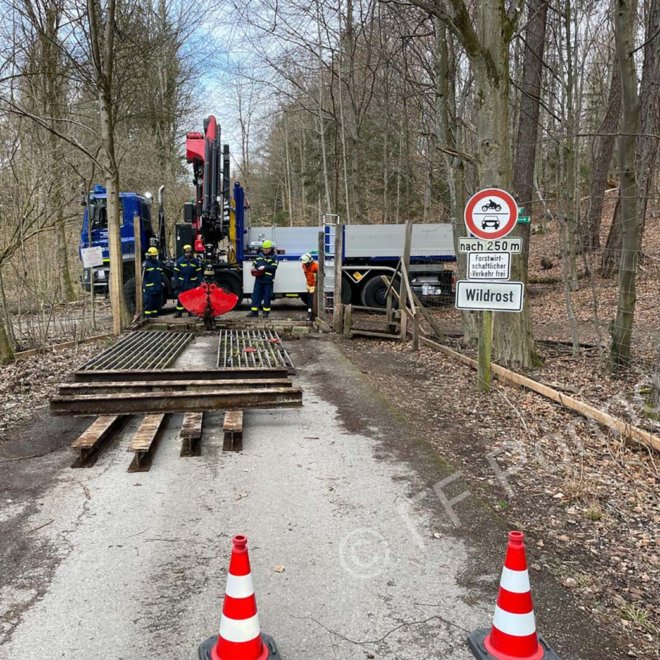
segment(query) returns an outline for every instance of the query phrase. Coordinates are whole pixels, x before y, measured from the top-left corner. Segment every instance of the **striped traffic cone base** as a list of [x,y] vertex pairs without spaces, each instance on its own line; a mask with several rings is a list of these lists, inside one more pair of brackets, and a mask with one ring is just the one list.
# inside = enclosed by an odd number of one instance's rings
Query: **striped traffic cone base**
[[[495,651],[495,654],[490,653],[486,641],[490,633],[490,629],[479,629],[472,633],[468,638],[468,645],[474,656],[479,660],[520,660],[520,656],[514,656],[508,655]],[[559,657],[540,635],[538,635],[538,647],[537,649],[538,655],[528,656],[530,659],[559,660]]]
[[524,542],[524,533],[517,531],[509,533],[508,543],[491,630],[477,630],[468,637],[468,644],[477,660],[558,660],[557,655],[537,634],[531,594]]
[[[271,636],[265,633],[261,633],[261,637],[263,642],[262,656],[258,656],[258,660],[282,660],[274,640]],[[214,657],[213,652],[217,646],[218,640],[218,636],[213,636],[203,642],[198,648],[198,654],[199,660],[213,660]]]
[[198,648],[200,660],[278,660],[280,657],[274,642],[270,637],[261,633],[247,547],[247,538],[243,536],[235,536],[232,541],[232,551],[227,578],[227,582],[218,635],[205,641]]

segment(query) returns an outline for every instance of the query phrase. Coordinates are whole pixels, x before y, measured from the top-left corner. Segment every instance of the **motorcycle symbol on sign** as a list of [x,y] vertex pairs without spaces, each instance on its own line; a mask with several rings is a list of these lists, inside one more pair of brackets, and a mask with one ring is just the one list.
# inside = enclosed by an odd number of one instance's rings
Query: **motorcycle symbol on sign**
[[501,211],[501,205],[495,202],[491,199],[489,199],[487,204],[483,205],[481,208],[482,212],[486,212],[492,210],[497,212]]

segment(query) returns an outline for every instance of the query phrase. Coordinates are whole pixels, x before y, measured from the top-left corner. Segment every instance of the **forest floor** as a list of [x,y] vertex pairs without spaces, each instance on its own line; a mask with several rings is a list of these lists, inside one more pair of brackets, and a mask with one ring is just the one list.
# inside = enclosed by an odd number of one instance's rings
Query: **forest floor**
[[[628,444],[612,432],[532,392],[495,382],[490,394],[477,394],[475,374],[469,367],[427,347],[412,353],[410,345],[364,339],[342,341],[342,350],[380,392],[463,478],[473,496],[479,498],[512,525],[528,533],[532,580],[536,572],[550,573],[601,626],[618,632],[629,640],[629,657],[657,658],[660,639],[660,559],[656,542],[660,535],[660,455],[640,446]],[[656,302],[660,283],[660,224],[652,213],[647,228],[637,293],[633,361],[629,371],[615,379],[606,368],[610,325],[616,310],[617,280],[602,279],[597,273],[601,252],[590,255],[590,269],[583,256],[578,258],[579,288],[567,294],[563,285],[558,222],[548,221],[532,235],[530,247],[530,284],[527,290],[541,365],[527,375],[659,435],[660,424],[649,416],[648,391],[658,358],[660,323]],[[66,374],[98,352],[98,342],[26,358],[0,368],[0,440],[12,440],[11,430],[46,403]],[[452,307],[431,308],[449,346],[474,356],[474,350],[460,343],[461,314]],[[62,329],[51,336],[67,341],[66,330],[76,320],[75,305],[63,309],[59,323],[57,310],[50,318],[50,327]],[[575,355],[570,347],[574,338],[582,345]],[[101,300],[101,328],[108,315]],[[37,317],[25,327],[40,328]],[[608,227],[604,224],[601,240],[605,243]]]

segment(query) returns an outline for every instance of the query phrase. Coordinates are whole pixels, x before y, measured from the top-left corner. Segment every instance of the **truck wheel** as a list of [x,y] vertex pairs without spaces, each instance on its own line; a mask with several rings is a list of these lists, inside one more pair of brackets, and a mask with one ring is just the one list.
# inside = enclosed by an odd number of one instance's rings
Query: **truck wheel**
[[232,273],[227,272],[223,273],[216,273],[215,281],[218,286],[228,292],[233,293],[239,298],[234,308],[240,304],[243,296],[242,283],[239,277]]
[[131,317],[135,314],[136,306],[136,294],[135,279],[131,278],[124,283],[123,288],[123,293],[128,311]]
[[[385,308],[387,304],[387,286],[378,274],[367,281],[362,290],[362,302],[365,307]],[[397,291],[400,285],[400,280],[397,276],[394,283]],[[393,307],[397,307],[396,300],[393,300]]]
[[352,303],[354,293],[353,284],[350,278],[346,274],[342,274],[342,304],[346,305]]

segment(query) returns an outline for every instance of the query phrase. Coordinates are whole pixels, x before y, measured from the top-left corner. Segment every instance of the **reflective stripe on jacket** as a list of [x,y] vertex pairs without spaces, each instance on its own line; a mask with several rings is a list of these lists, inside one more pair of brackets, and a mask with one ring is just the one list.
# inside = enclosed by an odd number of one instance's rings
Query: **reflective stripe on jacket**
[[202,271],[201,263],[194,257],[189,259],[182,255],[177,261],[174,268],[174,288],[180,291],[186,291],[197,286],[201,283]]

